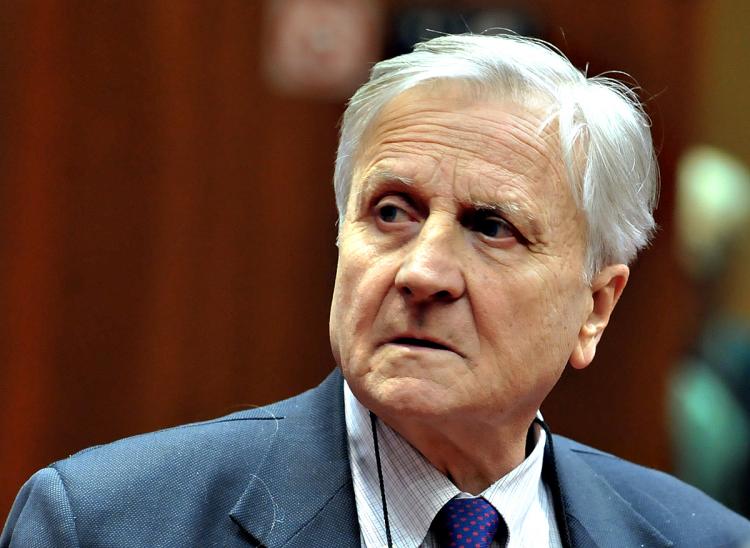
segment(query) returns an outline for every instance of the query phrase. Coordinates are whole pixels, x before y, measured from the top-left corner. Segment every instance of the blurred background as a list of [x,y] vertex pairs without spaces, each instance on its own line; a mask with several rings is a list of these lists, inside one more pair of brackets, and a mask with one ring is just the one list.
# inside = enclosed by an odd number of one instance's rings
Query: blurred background
[[742,0],[516,1],[272,0],[32,1],[0,3],[0,516],[5,516],[19,487],[36,469],[85,447],[145,431],[208,418],[286,397],[317,384],[334,367],[328,344],[328,310],[335,269],[335,211],[331,184],[338,123],[345,101],[377,59],[408,50],[415,41],[442,33],[502,27],[550,40],[590,74],[619,69],[633,75],[652,121],[663,180],[656,241],[640,258],[592,368],[566,374],[542,410],[553,430],[643,464],[683,475],[741,511],[748,509],[737,487],[747,476],[750,349],[745,328],[750,312],[750,244],[746,235],[750,110],[746,102],[750,81],[750,4]]

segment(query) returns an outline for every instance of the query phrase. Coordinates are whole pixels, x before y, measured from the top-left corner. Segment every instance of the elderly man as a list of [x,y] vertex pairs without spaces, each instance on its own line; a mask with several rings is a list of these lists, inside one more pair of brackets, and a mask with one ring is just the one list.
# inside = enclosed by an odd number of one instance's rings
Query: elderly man
[[83,452],[38,472],[21,490],[1,538],[0,546],[473,546],[733,546],[750,539],[750,523],[680,481],[549,433],[537,410],[566,367],[587,367],[629,277],[628,264],[652,233],[657,173],[647,120],[631,93],[613,81],[586,77],[546,45],[519,37],[446,36],[418,45],[413,53],[379,63],[346,108],[334,180],[340,216],[339,261],[330,319],[331,346],[339,368],[318,388],[284,402],[212,421],[140,436]]

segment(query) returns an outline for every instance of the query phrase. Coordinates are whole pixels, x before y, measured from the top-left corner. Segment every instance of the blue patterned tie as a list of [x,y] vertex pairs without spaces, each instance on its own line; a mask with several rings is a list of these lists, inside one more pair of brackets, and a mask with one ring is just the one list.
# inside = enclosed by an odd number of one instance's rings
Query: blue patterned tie
[[[434,520],[434,530],[440,547],[454,548],[488,548],[494,539],[500,523],[500,515],[488,501],[481,497],[477,498],[452,499],[439,511]],[[501,547],[506,540],[502,539]]]

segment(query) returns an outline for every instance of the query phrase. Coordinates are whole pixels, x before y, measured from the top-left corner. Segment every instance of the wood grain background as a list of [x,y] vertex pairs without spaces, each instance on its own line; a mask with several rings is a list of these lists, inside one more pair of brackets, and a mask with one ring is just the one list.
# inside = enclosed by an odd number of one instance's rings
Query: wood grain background
[[[264,2],[259,0],[129,1],[38,1],[0,3],[0,400],[0,514],[5,515],[19,486],[34,470],[82,448],[139,432],[206,418],[285,397],[317,384],[333,366],[328,344],[327,317],[336,259],[332,171],[342,101],[285,97],[268,88],[261,71]],[[658,218],[662,228],[654,245],[637,265],[594,366],[581,373],[568,373],[543,410],[553,429],[646,464],[669,469],[669,443],[664,420],[664,385],[670,368],[690,335],[692,304],[671,252],[674,163],[694,131],[696,62],[702,28],[704,3],[678,0],[640,0],[604,2],[552,0],[522,3],[547,37],[592,74],[616,68],[633,74],[645,90],[659,151],[664,184]],[[394,0],[380,3],[388,15],[406,3]],[[469,7],[503,2],[466,2]]]

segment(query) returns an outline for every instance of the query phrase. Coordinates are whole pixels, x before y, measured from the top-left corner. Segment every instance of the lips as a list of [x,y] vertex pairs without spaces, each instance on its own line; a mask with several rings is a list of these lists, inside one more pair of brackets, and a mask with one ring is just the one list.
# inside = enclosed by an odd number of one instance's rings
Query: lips
[[448,351],[461,355],[457,350],[448,344],[438,339],[430,337],[430,338],[419,336],[405,335],[395,337],[386,342],[390,344],[417,347],[429,349]]

